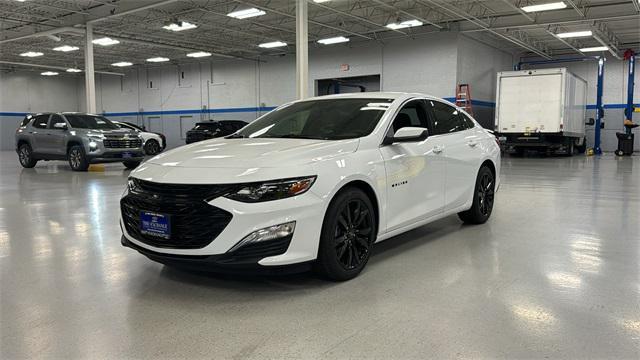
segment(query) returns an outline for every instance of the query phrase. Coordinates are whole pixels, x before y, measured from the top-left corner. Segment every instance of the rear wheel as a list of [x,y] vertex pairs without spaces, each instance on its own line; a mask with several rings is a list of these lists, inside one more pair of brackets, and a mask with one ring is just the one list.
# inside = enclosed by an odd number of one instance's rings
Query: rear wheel
[[334,281],[344,281],[354,278],[362,271],[369,259],[372,246],[375,241],[377,233],[377,227],[373,205],[367,195],[362,191],[356,188],[348,188],[337,195],[328,208],[323,224],[316,266],[318,272]]
[[459,218],[465,223],[476,224],[481,224],[486,222],[491,215],[494,201],[495,191],[495,177],[492,171],[486,166],[484,166],[479,169],[475,187],[472,207],[466,211],[458,213]]
[[34,159],[33,156],[32,150],[29,144],[23,144],[19,147],[18,151],[18,155],[20,164],[25,168],[32,168],[37,164],[37,160]]
[[89,167],[89,163],[86,158],[83,146],[75,145],[69,149],[68,154],[68,161],[70,166],[73,171],[86,171]]
[[134,169],[140,165],[141,161],[135,161],[132,160],[128,161],[124,161],[123,164],[127,169]]
[[576,142],[575,148],[578,153],[583,154],[585,153],[587,148],[586,145],[586,137],[584,137],[581,143]]
[[145,143],[144,150],[147,155],[155,155],[159,153],[160,153],[160,146],[159,142],[153,139],[150,139]]

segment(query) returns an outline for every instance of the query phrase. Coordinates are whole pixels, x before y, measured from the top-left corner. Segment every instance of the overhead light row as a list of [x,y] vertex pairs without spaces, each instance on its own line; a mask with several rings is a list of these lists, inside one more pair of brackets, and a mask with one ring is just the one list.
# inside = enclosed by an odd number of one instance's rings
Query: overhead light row
[[562,1],[558,2],[554,2],[534,5],[530,5],[521,7],[522,10],[529,13],[534,12],[538,12],[554,10],[558,10],[567,8],[567,5]]
[[[561,39],[568,38],[573,38],[588,37],[593,36],[592,31],[588,30],[583,31],[579,31],[558,33],[554,35]],[[591,52],[610,51],[609,47],[605,46],[596,46],[594,47],[588,47],[580,48],[579,51],[584,52]]]

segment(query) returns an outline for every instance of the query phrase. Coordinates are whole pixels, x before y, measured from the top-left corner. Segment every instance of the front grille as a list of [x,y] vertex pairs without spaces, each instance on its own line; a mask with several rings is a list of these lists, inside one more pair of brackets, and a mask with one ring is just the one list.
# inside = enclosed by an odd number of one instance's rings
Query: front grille
[[118,139],[104,139],[103,142],[105,148],[116,148],[120,149],[125,148],[140,148],[142,145],[142,139],[134,139],[120,138]]
[[241,263],[255,263],[264,258],[284,254],[287,250],[293,236],[286,236],[288,237],[255,243],[249,243],[230,253],[225,254],[223,258],[218,261],[221,263],[232,263],[236,264]]
[[[164,184],[132,179],[133,189],[121,201],[121,209],[124,224],[128,233],[136,239],[149,245],[160,248],[193,249],[205,247],[215,239],[226,227],[232,219],[232,214],[222,209],[210,205],[206,202],[228,192],[235,186],[231,185],[198,185]],[[140,214],[145,211],[169,215],[171,230],[169,239],[149,235],[141,233],[141,225]]]

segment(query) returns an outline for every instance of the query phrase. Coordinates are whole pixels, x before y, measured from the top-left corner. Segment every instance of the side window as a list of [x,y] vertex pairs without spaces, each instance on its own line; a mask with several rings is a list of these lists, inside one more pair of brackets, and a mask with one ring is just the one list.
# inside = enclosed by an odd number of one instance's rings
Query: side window
[[424,108],[422,100],[413,100],[403,106],[403,107],[396,116],[392,124],[391,130],[391,134],[393,134],[398,130],[404,127],[419,127],[428,128],[427,116]]
[[462,118],[466,129],[470,129],[474,127],[475,127],[475,122],[474,124],[473,120],[463,113],[459,113]]
[[437,101],[430,101],[434,114],[434,130],[435,134],[445,134],[468,129],[456,108]]
[[50,124],[49,128],[52,129],[56,129],[56,124],[61,124],[59,123],[66,125],[66,123],[64,119],[60,116],[56,114],[55,114],[53,115],[52,115],[50,120]]
[[32,126],[36,128],[42,129],[46,129],[48,125],[48,120],[50,115],[37,115],[34,120]]
[[31,115],[27,115],[22,121],[20,124],[20,127],[23,127],[27,125],[33,118],[33,116]]

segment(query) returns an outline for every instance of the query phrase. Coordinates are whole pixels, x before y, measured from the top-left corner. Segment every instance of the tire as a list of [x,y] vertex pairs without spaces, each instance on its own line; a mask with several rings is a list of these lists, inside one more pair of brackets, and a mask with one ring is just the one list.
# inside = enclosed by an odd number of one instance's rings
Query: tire
[[327,278],[334,281],[345,281],[354,278],[363,270],[369,259],[372,247],[377,235],[377,226],[374,208],[368,196],[359,189],[351,187],[343,190],[333,199],[327,210],[323,223],[316,265],[316,271]]
[[573,139],[572,141],[571,139],[566,145],[566,156],[569,157],[573,156],[575,152],[574,143]]
[[73,171],[87,171],[90,165],[86,158],[86,155],[83,147],[78,145],[73,145],[69,150],[67,155],[68,161],[70,166]]
[[159,143],[157,140],[151,139],[146,142],[144,146],[144,150],[145,154],[150,155],[155,155],[161,152],[161,148]]
[[123,164],[126,168],[131,170],[134,169],[140,165],[141,161],[129,160],[131,161],[124,161]]
[[584,154],[585,153],[587,148],[586,144],[587,142],[586,137],[584,137],[581,145],[576,145],[575,147],[576,151],[580,154]]
[[464,222],[470,224],[482,224],[486,222],[491,215],[495,196],[495,177],[490,169],[486,166],[482,166],[479,170],[474,189],[473,202],[472,206],[469,210],[458,213],[459,218]]
[[18,158],[20,163],[22,167],[27,168],[33,168],[37,164],[37,160],[34,159],[32,150],[29,144],[23,144],[19,147],[18,152]]

